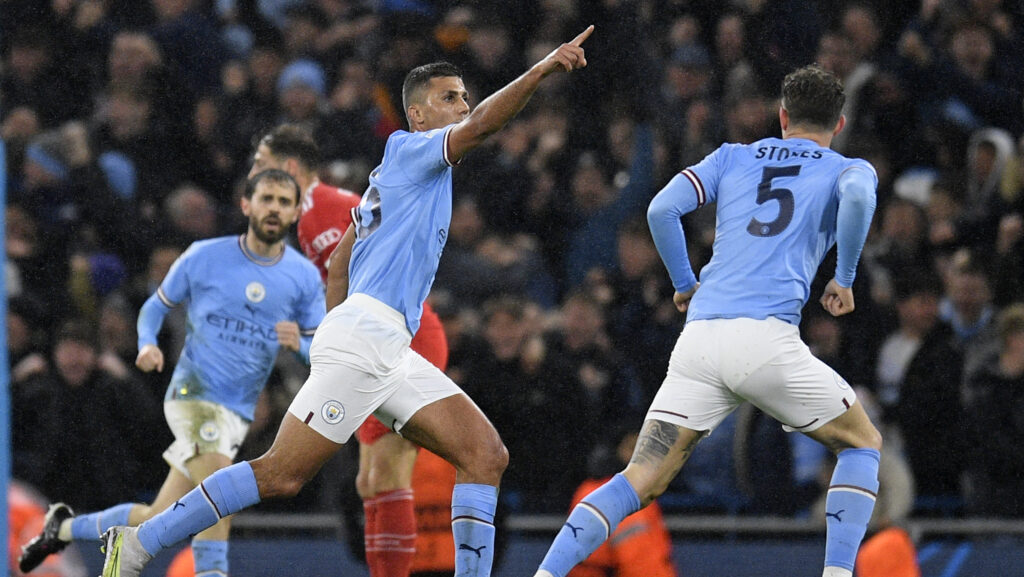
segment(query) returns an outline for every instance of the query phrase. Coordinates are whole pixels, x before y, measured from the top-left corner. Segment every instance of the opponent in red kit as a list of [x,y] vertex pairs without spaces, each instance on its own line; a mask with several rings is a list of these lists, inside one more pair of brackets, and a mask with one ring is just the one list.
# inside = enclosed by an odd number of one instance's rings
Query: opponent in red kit
[[[357,431],[356,436],[360,443],[360,462],[356,483],[358,492],[364,503],[366,555],[371,577],[409,577],[417,536],[412,485],[412,477],[418,449],[371,415]],[[318,268],[325,283],[331,255],[352,221],[351,209],[359,204],[361,196],[319,182],[316,171],[320,161],[318,147],[310,134],[300,126],[286,124],[276,127],[260,139],[249,175],[271,168],[283,169],[294,177],[303,191],[301,214],[297,230],[300,245],[304,253]],[[411,348],[440,369],[445,370],[448,357],[448,348],[440,318],[425,302],[420,328],[412,340]]]

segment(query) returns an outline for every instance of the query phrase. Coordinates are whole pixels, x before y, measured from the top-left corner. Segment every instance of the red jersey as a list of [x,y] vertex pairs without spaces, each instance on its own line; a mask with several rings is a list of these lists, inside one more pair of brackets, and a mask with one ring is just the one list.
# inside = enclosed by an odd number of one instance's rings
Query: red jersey
[[351,209],[359,204],[361,198],[354,193],[317,182],[306,193],[302,203],[300,218],[297,228],[298,238],[302,251],[317,267],[321,273],[322,281],[326,283],[329,258],[351,224]]

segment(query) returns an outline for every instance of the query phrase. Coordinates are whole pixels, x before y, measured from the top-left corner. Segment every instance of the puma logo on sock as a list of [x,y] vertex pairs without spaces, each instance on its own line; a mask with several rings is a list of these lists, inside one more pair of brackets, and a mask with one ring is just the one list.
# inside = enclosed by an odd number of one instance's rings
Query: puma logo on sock
[[567,522],[566,521],[565,526],[571,529],[573,533],[574,538],[576,538],[578,534],[578,531],[582,531],[584,527],[576,527]]
[[474,552],[479,559],[481,556],[481,552],[486,546],[486,545],[475,548],[463,543],[459,545],[459,550],[466,550]]
[[826,518],[830,517],[834,517],[838,522],[842,522],[842,520],[840,516],[841,513],[845,512],[845,509],[841,509],[843,510],[840,510],[835,513],[826,512],[825,514]]

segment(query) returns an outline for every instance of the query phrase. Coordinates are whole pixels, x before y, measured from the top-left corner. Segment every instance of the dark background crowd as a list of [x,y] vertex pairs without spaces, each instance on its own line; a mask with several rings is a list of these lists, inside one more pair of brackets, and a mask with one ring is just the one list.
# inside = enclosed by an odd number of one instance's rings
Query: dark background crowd
[[[400,87],[408,69],[441,58],[460,66],[475,103],[591,23],[598,27],[586,44],[588,68],[547,82],[519,117],[456,170],[450,235],[431,298],[442,317],[451,347],[450,374],[491,417],[511,452],[501,497],[508,511],[562,513],[582,478],[607,474],[623,431],[638,428],[685,319],[671,305],[673,291],[645,224],[646,204],[673,175],[721,145],[778,135],[778,94],[784,74],[815,61],[845,81],[847,127],[832,144],[840,153],[869,159],[879,172],[878,208],[856,281],[857,312],[835,320],[814,304],[835,266],[829,256],[800,325],[811,349],[853,383],[887,439],[878,516],[883,523],[914,515],[1024,516],[1024,304],[1024,142],[1024,3],[1019,0],[906,1],[802,0],[0,0],[0,133],[8,146],[7,269],[15,476],[84,511],[151,496],[166,470],[159,456],[170,440],[160,409],[169,372],[142,375],[136,368],[135,314],[179,254],[194,240],[245,230],[237,200],[258,134],[283,121],[306,125],[323,149],[322,180],[361,193],[391,131],[405,127]],[[800,515],[815,511],[832,463],[822,449],[746,406],[708,437],[662,502],[669,510]],[[304,378],[303,368],[281,357],[241,457],[257,456],[270,443],[288,401]],[[318,483],[282,509],[320,510],[337,504],[356,467],[344,462],[325,471]],[[713,206],[684,219],[695,269],[708,260],[714,233]],[[170,316],[161,343],[173,359],[184,335],[184,318]]]

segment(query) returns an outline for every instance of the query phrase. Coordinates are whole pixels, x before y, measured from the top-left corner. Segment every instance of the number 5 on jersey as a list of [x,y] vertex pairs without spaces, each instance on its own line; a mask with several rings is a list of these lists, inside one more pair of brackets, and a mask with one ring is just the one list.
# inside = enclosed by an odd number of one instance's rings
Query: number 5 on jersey
[[795,205],[794,196],[791,190],[786,188],[771,188],[771,182],[774,178],[799,176],[801,165],[774,167],[764,167],[762,173],[762,179],[758,186],[756,203],[760,205],[772,200],[779,201],[779,212],[777,218],[769,222],[763,222],[753,217],[747,227],[747,231],[752,235],[760,237],[770,237],[778,235],[789,225],[793,218]]

